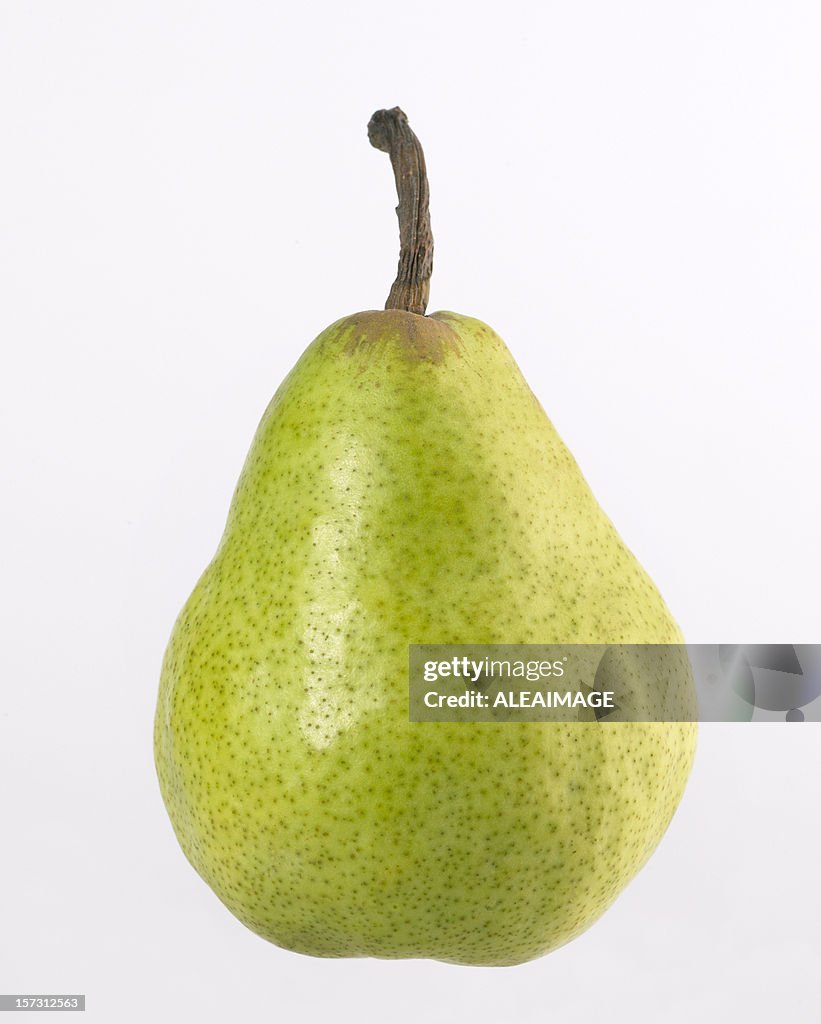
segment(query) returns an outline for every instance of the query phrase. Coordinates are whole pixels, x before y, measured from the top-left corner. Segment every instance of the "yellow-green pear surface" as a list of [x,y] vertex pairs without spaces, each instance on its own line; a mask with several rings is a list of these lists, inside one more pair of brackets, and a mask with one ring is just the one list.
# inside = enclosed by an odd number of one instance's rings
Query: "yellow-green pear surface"
[[683,793],[694,751],[696,725],[683,723],[411,723],[408,710],[409,643],[679,643],[682,637],[661,596],[606,517],[501,339],[481,321],[451,313],[422,314],[393,308],[356,314],[336,322],[311,344],[265,411],[237,485],[222,542],[177,620],[164,659],[155,728],[156,763],[163,797],[184,854],[228,908],[252,930],[282,947],[317,956],[427,957],[464,964],[512,965],[537,957],[582,933],[609,905],[655,849]]

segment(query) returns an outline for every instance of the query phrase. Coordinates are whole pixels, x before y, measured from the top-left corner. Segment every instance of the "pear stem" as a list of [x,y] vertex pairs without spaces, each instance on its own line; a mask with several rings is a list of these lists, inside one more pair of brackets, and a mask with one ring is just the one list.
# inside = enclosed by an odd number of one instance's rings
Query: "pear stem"
[[397,275],[385,305],[385,309],[397,309],[424,315],[427,307],[433,260],[433,241],[429,210],[429,188],[423,151],[418,139],[409,126],[407,117],[399,107],[375,111],[368,125],[368,138],[374,147],[389,154],[394,174],[399,203],[396,208],[400,233],[400,255]]

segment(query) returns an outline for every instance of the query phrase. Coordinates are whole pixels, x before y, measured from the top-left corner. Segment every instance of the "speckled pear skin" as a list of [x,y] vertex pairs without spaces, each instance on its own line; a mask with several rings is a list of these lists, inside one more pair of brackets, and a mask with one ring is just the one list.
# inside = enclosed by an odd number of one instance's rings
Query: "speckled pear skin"
[[222,542],[176,622],[164,659],[155,728],[156,764],[164,800],[185,856],[230,910],[251,929],[281,947],[318,956],[422,957],[473,965],[514,965],[537,957],[577,936],[601,915],[656,848],[682,795],[693,758],[696,728],[693,724],[410,723],[408,712],[409,643],[679,643],[682,637],[660,595],[607,519],[499,336],[479,320],[444,312],[425,317],[397,310],[352,315],[332,325],[311,344],[265,411],[237,486]]

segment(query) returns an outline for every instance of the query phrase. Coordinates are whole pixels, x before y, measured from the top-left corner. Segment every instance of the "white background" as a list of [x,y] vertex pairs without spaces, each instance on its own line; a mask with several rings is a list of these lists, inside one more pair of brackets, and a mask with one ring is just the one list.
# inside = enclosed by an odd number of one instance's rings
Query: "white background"
[[660,851],[607,915],[579,940],[539,961],[516,969],[467,969],[429,962],[319,961],[277,950],[236,923],[185,862],[167,821],[153,773],[150,731],[161,655],[175,615],[217,544],[233,487],[258,419],[275,388],[310,339],[342,314],[382,305],[396,265],[397,235],[390,161],[369,147],[364,127],[376,107],[403,105],[427,150],[436,250],[431,306],[482,317],[501,333],[619,529],[658,583],[691,642],[820,642],[819,349],[821,345],[821,10],[814,1],[412,3],[96,2],[44,0],[0,4],[0,334],[2,338],[2,619],[0,733],[0,992],[86,992],[89,1021],[580,1022],[819,1021],[821,914],[818,879],[820,726],[703,726],[692,783]]

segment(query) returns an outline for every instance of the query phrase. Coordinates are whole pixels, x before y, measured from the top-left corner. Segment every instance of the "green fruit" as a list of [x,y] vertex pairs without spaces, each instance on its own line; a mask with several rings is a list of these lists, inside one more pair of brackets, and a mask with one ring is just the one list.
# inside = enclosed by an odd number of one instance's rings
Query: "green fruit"
[[319,956],[429,957],[463,964],[506,965],[533,959],[577,936],[601,914],[652,853],[682,796],[694,752],[695,725],[659,723],[410,723],[408,712],[408,645],[412,643],[679,643],[682,637],[656,588],[622,542],[498,336],[480,321],[448,312],[425,316],[394,307],[345,317],[315,339],[274,397],[258,429],[235,493],[223,540],[175,624],[163,665],[155,732],[156,762],[163,796],[184,854],[230,910],[251,929],[282,947]]

